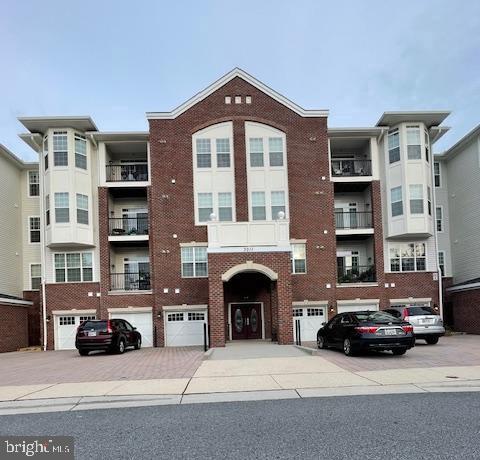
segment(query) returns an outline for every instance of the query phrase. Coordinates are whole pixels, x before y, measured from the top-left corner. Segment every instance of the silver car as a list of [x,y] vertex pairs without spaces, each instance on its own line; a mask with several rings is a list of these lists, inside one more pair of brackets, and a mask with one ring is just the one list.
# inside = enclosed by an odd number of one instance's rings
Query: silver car
[[416,339],[424,339],[429,344],[436,344],[441,336],[445,335],[445,330],[442,319],[431,307],[425,306],[414,305],[412,306],[401,306],[391,307],[385,310],[394,316],[408,322],[413,326]]

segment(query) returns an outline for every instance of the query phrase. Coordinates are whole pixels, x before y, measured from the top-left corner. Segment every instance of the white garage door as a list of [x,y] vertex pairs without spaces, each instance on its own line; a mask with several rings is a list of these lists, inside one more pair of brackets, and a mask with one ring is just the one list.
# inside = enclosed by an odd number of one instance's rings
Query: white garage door
[[66,350],[75,349],[75,338],[77,329],[81,322],[92,319],[95,319],[95,315],[55,315],[55,350]]
[[185,346],[204,345],[204,326],[207,322],[207,315],[205,311],[169,311],[165,313],[165,346]]
[[368,310],[373,311],[378,311],[379,309],[378,304],[374,305],[358,305],[342,306],[338,306],[337,308],[337,312],[339,313],[343,313],[360,311],[364,311]]
[[125,312],[110,312],[110,318],[115,319],[123,319],[129,322],[132,326],[137,328],[140,333],[142,337],[142,347],[153,347],[153,327],[152,312],[141,312],[127,311]]
[[300,337],[302,342],[307,341],[316,341],[318,331],[322,326],[322,322],[327,322],[326,307],[303,307],[299,308],[293,308],[293,315],[294,341],[297,340],[296,320],[300,321]]

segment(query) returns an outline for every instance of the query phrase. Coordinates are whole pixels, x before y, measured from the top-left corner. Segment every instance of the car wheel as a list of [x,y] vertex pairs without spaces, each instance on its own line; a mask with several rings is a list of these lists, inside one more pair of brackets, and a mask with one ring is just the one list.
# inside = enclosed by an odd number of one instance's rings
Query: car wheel
[[408,348],[397,348],[392,350],[393,355],[399,356],[400,355],[404,355],[406,353],[407,349]]
[[87,356],[89,353],[89,351],[87,350],[80,349],[78,350],[80,355],[83,356]]
[[135,351],[136,350],[139,350],[141,347],[141,338],[138,338],[134,346]]
[[325,338],[323,336],[319,335],[317,337],[317,347],[320,349],[326,349],[327,347],[326,343],[325,342]]
[[354,349],[351,343],[350,339],[346,338],[343,343],[343,350],[345,355],[348,356],[353,356],[355,353]]
[[439,337],[429,337],[425,339],[427,344],[433,345],[438,343],[439,339]]
[[123,354],[125,351],[125,341],[122,339],[121,338],[117,347],[117,353],[119,354]]

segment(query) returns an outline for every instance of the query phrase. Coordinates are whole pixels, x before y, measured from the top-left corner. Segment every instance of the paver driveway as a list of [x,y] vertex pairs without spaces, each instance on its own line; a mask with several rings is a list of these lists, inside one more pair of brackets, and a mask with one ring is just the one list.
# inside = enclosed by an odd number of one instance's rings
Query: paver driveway
[[82,357],[75,351],[17,352],[0,354],[0,386],[13,385],[76,382],[157,379],[191,377],[200,365],[203,358],[203,350],[199,348],[146,348],[139,350],[129,350],[122,355],[115,355],[100,353]]
[[[353,372],[395,369],[424,368],[451,366],[480,366],[480,335],[456,335],[454,336],[442,337],[436,345],[427,345],[424,340],[417,340],[415,348],[410,349],[404,356],[394,356],[389,352],[363,354],[355,357],[348,357],[338,350],[318,350],[318,355],[342,368]],[[303,344],[316,349],[316,343]]]

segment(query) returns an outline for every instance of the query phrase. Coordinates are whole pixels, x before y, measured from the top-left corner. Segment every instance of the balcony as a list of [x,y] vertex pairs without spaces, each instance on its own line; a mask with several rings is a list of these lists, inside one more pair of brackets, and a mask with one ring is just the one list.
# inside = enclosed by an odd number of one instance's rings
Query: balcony
[[148,166],[147,162],[143,163],[121,164],[110,164],[106,165],[106,182],[144,182],[148,181]]
[[148,240],[149,228],[148,216],[143,215],[141,216],[133,217],[109,218],[109,241],[137,241]]
[[367,160],[363,159],[359,160],[351,159],[338,159],[332,158],[331,163],[331,169],[333,177],[353,177],[372,176],[372,171],[371,160]]
[[150,272],[139,272],[135,273],[110,273],[110,290],[113,291],[148,291],[151,289],[150,280]]
[[372,211],[337,211],[335,214],[336,235],[361,234],[365,233],[370,234],[374,232],[372,221]]
[[359,266],[343,266],[339,265],[337,269],[338,279],[338,284],[363,283],[368,283],[376,281],[376,274],[374,265]]

